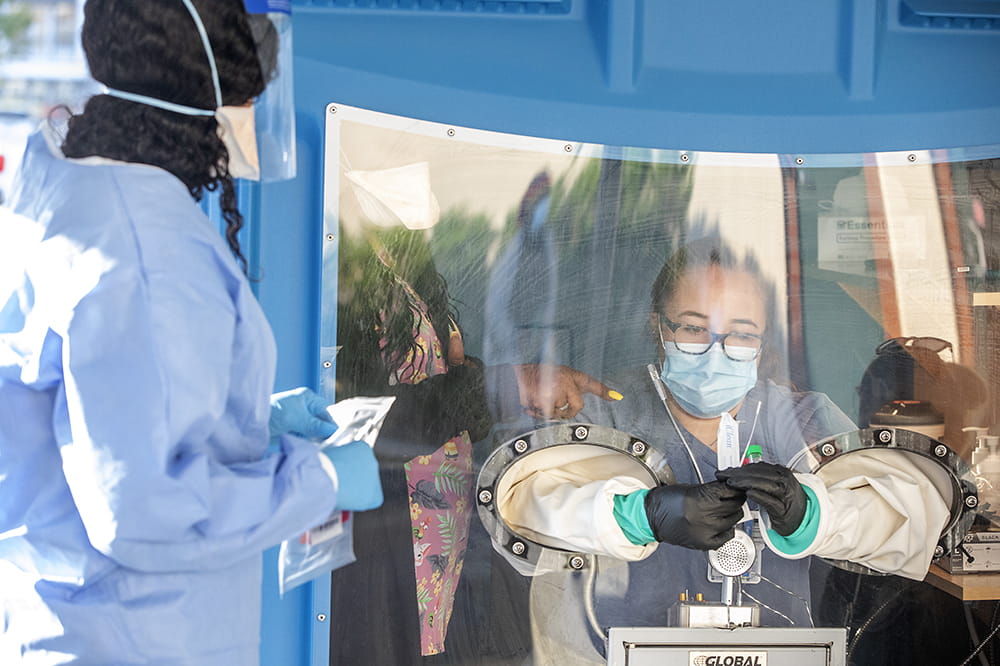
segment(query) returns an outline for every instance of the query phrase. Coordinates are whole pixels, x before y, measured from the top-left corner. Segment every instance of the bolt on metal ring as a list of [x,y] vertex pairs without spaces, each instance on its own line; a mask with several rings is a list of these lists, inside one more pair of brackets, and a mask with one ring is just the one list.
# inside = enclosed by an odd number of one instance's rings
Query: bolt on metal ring
[[965,504],[970,508],[978,506],[978,497],[969,495],[965,500]]
[[935,559],[940,557],[944,555],[945,549],[941,546],[939,545],[935,547],[935,548],[933,556]]
[[821,446],[821,451],[822,455],[827,456],[832,456],[836,451],[836,447],[832,444],[828,443]]
[[574,435],[577,439],[582,440],[586,438],[589,434],[589,429],[583,426],[578,426],[574,431]]
[[632,443],[631,448],[632,453],[637,456],[640,456],[644,454],[647,448],[645,443],[641,441],[636,441]]
[[947,454],[948,450],[946,446],[942,445],[939,445],[934,448],[934,454],[938,457],[943,457]]
[[892,439],[892,433],[887,430],[883,430],[878,433],[878,439],[883,443],[889,443]]
[[569,565],[572,569],[576,570],[580,570],[584,567],[585,561],[583,557],[579,556],[573,556],[569,561]]
[[516,452],[520,453],[524,453],[528,449],[528,445],[527,441],[523,439],[520,439],[514,442],[513,446]]
[[485,489],[479,492],[478,498],[480,502],[484,504],[488,504],[492,501],[493,497],[491,491]]
[[511,548],[512,552],[516,555],[522,555],[526,552],[526,547],[524,543],[519,541],[517,541],[512,544]]

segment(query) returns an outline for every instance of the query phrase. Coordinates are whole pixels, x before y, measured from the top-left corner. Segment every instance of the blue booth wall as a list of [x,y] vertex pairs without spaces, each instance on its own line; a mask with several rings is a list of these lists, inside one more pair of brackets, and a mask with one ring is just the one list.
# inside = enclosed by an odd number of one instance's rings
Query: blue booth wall
[[[274,329],[280,351],[276,390],[318,383],[324,114],[329,102],[468,127],[589,143],[724,152],[767,152],[793,156],[1000,145],[1000,0],[703,0],[685,2],[634,0],[295,0],[293,4],[299,176],[291,182],[241,188],[241,201],[249,221],[246,242],[257,292]],[[329,581],[327,576],[278,599],[275,549],[266,555],[261,655],[264,666],[327,665]],[[844,371],[810,358],[814,387],[840,382]],[[822,331],[807,324],[806,337],[822,335]]]

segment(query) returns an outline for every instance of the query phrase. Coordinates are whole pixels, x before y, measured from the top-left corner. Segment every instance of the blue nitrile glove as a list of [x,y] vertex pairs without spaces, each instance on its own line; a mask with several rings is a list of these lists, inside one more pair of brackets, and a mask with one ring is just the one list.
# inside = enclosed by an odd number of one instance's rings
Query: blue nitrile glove
[[329,446],[322,449],[322,453],[326,455],[332,463],[337,473],[338,483],[336,510],[362,511],[376,508],[383,503],[383,494],[380,480],[377,460],[371,447],[365,442],[357,441],[338,446]]
[[330,403],[307,387],[300,388],[273,394],[271,398],[271,410],[269,424],[270,433],[273,438],[283,434],[292,434],[309,439],[324,440],[336,433],[337,427],[326,410]]

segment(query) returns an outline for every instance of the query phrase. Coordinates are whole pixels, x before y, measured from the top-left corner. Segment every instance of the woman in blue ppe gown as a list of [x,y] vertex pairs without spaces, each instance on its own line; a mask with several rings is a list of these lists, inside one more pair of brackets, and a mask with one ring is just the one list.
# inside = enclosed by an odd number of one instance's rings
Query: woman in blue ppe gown
[[[0,610],[3,618],[0,651],[1,664],[257,664],[262,551],[324,521],[334,509],[368,509],[382,501],[374,459],[367,444],[347,445],[328,457],[300,435],[329,435],[335,427],[323,421],[323,402],[306,390],[285,393],[271,401],[276,355],[273,337],[240,266],[236,234],[240,225],[226,148],[214,114],[221,104],[241,106],[260,94],[265,84],[241,0],[88,1],[82,40],[93,76],[108,87],[147,97],[137,102],[98,94],[70,122],[63,138],[49,126],[30,137],[12,204],[0,219]],[[228,243],[221,239],[197,203],[205,189],[221,188]]]

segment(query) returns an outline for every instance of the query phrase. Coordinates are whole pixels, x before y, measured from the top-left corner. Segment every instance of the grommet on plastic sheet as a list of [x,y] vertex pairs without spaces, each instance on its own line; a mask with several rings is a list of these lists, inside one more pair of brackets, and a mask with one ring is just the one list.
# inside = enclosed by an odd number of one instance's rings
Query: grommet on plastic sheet
[[332,114],[336,114],[338,110],[337,111],[337,107],[333,106],[332,105],[329,109],[329,112]]
[[454,137],[456,135],[456,131],[452,128],[449,128],[447,131],[447,135],[450,137]]
[[795,164],[800,166],[804,164],[804,159],[801,157],[799,157],[795,159]]
[[565,152],[569,153],[573,152],[573,148],[571,144],[566,144],[564,147]]
[[917,158],[915,154],[909,154],[907,158],[909,162],[915,162]]
[[685,163],[689,162],[690,158],[689,154],[684,153],[680,155],[680,161]]
[[327,618],[326,614],[321,613],[316,616],[317,621],[321,622],[325,622]]
[[335,238],[333,234],[332,233],[326,235],[326,240],[332,242],[334,239]]
[[326,362],[323,362],[323,367],[327,369],[331,368],[332,366],[332,362],[328,361],[324,361]]

